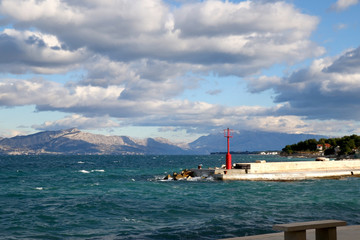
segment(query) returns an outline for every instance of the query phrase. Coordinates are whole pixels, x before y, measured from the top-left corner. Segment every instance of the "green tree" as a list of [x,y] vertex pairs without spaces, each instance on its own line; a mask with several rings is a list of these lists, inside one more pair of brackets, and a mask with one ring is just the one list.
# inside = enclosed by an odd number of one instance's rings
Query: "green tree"
[[339,145],[340,149],[339,155],[345,155],[354,154],[354,152],[358,149],[360,149],[360,137],[354,134],[350,136],[346,136],[339,138],[330,138],[328,139],[322,138],[317,141],[316,139],[310,139],[296,143],[297,144],[287,145],[284,149],[283,147],[283,152],[290,154],[297,152],[302,152],[309,151],[311,152],[316,151],[318,143],[324,146],[325,146],[326,143],[331,145],[331,147],[330,148],[325,150],[324,153],[326,155],[334,154],[335,152],[335,148]]
[[285,148],[284,148],[281,150],[287,154],[292,154],[293,152],[292,147],[290,145],[286,145]]

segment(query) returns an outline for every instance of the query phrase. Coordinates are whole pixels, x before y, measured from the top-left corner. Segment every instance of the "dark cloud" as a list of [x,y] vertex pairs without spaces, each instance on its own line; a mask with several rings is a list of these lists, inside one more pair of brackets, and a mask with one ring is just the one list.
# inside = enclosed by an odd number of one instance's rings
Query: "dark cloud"
[[289,103],[278,112],[281,114],[286,114],[304,116],[310,119],[327,119],[350,120],[360,120],[360,107],[358,103],[360,102],[360,59],[359,48],[348,52],[333,60],[329,59],[321,59],[314,61],[309,68],[300,70],[293,73],[288,77],[284,78],[273,87],[276,92],[275,102],[282,103]]
[[335,73],[359,73],[360,61],[360,47],[359,47],[355,49],[347,52],[334,61],[330,66],[324,69],[324,72]]
[[100,117],[96,117],[90,118],[75,114],[74,115],[68,116],[62,119],[57,120],[53,122],[46,122],[42,124],[37,125],[33,125],[32,128],[42,131],[49,131],[67,129],[71,128],[84,129],[92,129],[119,127],[119,124],[111,120],[108,116]]
[[30,32],[28,31],[22,32],[12,29],[8,29],[0,33],[0,71],[16,73],[32,72],[39,73],[48,73],[65,72],[76,67],[79,62],[84,59],[87,55],[84,51],[80,49],[74,52],[62,49],[62,45],[57,41],[56,37],[42,34],[37,32]]

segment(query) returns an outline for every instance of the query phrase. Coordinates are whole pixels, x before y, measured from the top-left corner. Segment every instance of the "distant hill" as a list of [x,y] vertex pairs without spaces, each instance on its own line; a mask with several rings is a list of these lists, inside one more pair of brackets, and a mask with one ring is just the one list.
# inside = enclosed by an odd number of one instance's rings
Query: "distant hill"
[[[212,152],[217,152],[226,151],[226,138],[221,134],[212,134],[207,136],[203,136],[188,144],[179,145],[162,138],[155,138],[137,139],[125,136],[107,136],[83,132],[75,128],[71,129],[56,131],[47,131],[25,136],[18,136],[11,138],[4,138],[0,139],[0,154],[9,154],[13,155],[26,154],[67,154],[84,155],[88,154],[103,155],[110,155],[137,154],[148,155],[167,154],[171,155],[182,154],[208,154]],[[325,136],[316,135],[276,133],[243,131],[239,134],[236,132],[231,140],[230,145],[232,151],[250,151],[273,150],[280,150],[287,145],[296,143],[311,138],[319,139]]]
[[154,139],[150,138],[144,139],[134,139],[124,136],[107,136],[82,132],[79,130],[74,128],[72,129],[57,131],[47,131],[25,136],[18,136],[11,138],[5,138],[0,141],[0,153],[5,154],[68,154],[83,155],[87,154],[108,155],[137,154],[185,154],[187,150],[169,142],[165,139]]

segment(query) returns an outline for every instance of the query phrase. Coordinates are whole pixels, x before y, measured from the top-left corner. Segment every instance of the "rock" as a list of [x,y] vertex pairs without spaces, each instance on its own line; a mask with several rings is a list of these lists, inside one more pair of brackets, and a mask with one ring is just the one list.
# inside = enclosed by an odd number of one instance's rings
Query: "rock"
[[164,180],[168,180],[173,179],[173,178],[169,173],[164,179]]
[[187,169],[184,170],[183,169],[180,173],[174,172],[173,173],[172,177],[170,174],[163,179],[165,180],[167,180],[171,179],[176,180],[187,179],[191,179],[193,176],[193,172]]

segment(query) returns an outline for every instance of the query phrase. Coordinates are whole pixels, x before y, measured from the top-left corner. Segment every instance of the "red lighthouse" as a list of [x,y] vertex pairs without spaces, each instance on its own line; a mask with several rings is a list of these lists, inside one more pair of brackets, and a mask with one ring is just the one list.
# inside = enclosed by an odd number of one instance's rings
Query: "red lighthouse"
[[226,163],[226,169],[232,169],[232,164],[230,150],[230,138],[234,137],[231,135],[232,133],[230,129],[228,128],[224,130],[224,137],[228,138],[227,139],[227,146]]

